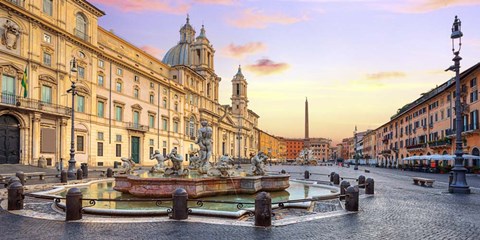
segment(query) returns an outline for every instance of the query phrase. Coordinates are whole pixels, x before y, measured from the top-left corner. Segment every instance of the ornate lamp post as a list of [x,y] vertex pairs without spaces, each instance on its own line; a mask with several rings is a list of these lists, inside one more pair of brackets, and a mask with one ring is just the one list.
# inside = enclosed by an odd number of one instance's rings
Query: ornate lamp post
[[[452,42],[452,51],[454,55],[453,62],[454,60],[454,65],[450,66],[446,71],[450,70],[455,72],[455,108],[456,120],[455,124],[456,128],[456,139],[455,162],[453,170],[453,180],[449,188],[449,193],[470,193],[469,187],[466,181],[466,169],[463,165],[464,160],[462,156],[463,152],[462,145],[463,143],[461,134],[463,129],[462,122],[462,108],[460,100],[461,96],[460,97],[461,86],[459,74],[460,66],[460,60],[462,59],[459,55],[461,47],[461,37],[464,35],[461,31],[461,21],[455,16],[454,22],[452,26],[452,32],[451,36]],[[455,49],[455,43],[458,38],[458,50]]]
[[73,58],[70,63],[70,80],[72,84],[70,89],[66,92],[72,94],[72,99],[71,120],[72,120],[71,127],[71,140],[70,157],[67,175],[69,179],[75,179],[76,177],[76,173],[75,166],[76,162],[74,158],[75,156],[74,135],[74,114],[75,110],[74,108],[75,96],[77,93],[76,88],[75,81],[72,81],[71,76],[72,72],[76,73],[78,71],[77,68],[77,63],[75,58]]
[[354,170],[358,170],[359,161],[359,157],[357,151],[357,143],[358,145],[357,138],[357,126],[355,126],[354,137],[355,141],[354,145],[355,159],[355,165]]

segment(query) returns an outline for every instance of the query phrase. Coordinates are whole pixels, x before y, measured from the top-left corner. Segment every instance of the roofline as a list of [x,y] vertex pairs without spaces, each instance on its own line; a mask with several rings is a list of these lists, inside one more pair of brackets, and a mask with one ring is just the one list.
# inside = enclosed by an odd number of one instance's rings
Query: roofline
[[98,12],[97,15],[97,17],[105,16],[107,14],[104,11],[98,8],[89,2],[90,1],[84,0],[73,0],[79,2],[83,2],[93,9]]

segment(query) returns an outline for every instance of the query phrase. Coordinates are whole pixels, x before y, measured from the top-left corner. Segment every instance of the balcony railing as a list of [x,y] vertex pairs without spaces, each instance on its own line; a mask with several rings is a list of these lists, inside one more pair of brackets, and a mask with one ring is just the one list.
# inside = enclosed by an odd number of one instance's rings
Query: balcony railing
[[90,38],[85,32],[81,31],[76,28],[74,30],[75,36],[76,36],[84,40],[85,41],[89,41],[90,43]]
[[420,143],[422,144],[417,144],[406,146],[406,149],[409,150],[422,149],[426,148],[426,143]]
[[57,115],[60,115],[68,117],[71,113],[71,108],[66,107],[33,99],[27,98],[21,98],[23,97],[12,95],[14,94],[0,93],[0,105],[13,107],[17,108],[30,110],[41,111]]
[[149,127],[145,125],[143,125],[136,123],[128,122],[126,128],[129,130],[131,130],[143,132],[147,132],[149,129]]
[[451,141],[449,140],[439,140],[437,141],[431,142],[429,143],[429,147],[434,148],[447,147],[451,145]]

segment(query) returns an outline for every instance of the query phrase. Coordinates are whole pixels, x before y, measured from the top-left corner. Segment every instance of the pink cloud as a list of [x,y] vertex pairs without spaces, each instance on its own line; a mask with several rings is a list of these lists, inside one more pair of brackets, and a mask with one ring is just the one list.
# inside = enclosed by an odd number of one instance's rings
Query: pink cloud
[[237,1],[234,0],[195,0],[192,2],[202,4],[210,4],[227,5],[231,5]]
[[139,48],[151,55],[155,57],[161,59],[159,58],[163,58],[162,57],[165,52],[163,49],[160,49],[154,46],[150,45],[144,45]]
[[247,70],[254,72],[259,75],[268,75],[281,72],[289,68],[289,65],[286,63],[276,63],[269,59],[265,58],[258,60],[256,64],[246,65]]
[[232,57],[237,58],[243,58],[244,56],[252,54],[266,50],[266,46],[264,43],[260,42],[251,42],[243,45],[235,45],[232,43],[225,47],[223,50],[226,54]]
[[269,25],[274,24],[279,24],[286,25],[293,24],[298,22],[307,20],[307,16],[297,17],[293,17],[287,16],[281,13],[271,14],[267,14],[262,11],[249,8],[242,11],[237,18],[228,20],[230,24],[236,27],[243,28],[265,28]]
[[480,1],[476,0],[406,0],[402,3],[396,4],[387,4],[381,5],[381,7],[395,12],[408,13],[424,13],[433,11],[438,10],[444,8],[460,6],[480,5]]
[[111,6],[119,9],[122,11],[129,12],[152,11],[157,11],[175,14],[183,14],[187,13],[190,8],[190,4],[183,1],[163,0],[89,0],[94,3]]

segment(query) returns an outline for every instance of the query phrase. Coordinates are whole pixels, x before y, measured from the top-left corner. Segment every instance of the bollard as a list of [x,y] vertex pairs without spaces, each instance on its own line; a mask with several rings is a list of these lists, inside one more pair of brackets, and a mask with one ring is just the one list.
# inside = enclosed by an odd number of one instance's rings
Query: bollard
[[5,188],[9,188],[7,187],[9,186],[14,182],[19,182],[20,184],[20,181],[18,177],[10,177],[7,184],[6,182],[4,185]]
[[345,180],[341,182],[340,187],[340,200],[344,200],[345,198],[346,197],[341,195],[345,195],[345,192],[348,187],[350,187],[350,183],[347,181]]
[[188,207],[187,202],[188,198],[188,194],[185,189],[181,188],[177,188],[172,194],[173,201],[172,204],[172,213],[170,217],[171,218],[177,220],[183,220],[188,218]]
[[340,177],[338,173],[335,173],[333,178],[333,182],[336,186],[337,185],[340,183]]
[[61,183],[67,183],[68,175],[67,170],[63,170],[61,171],[61,175],[60,177]]
[[368,178],[367,177],[366,182],[365,194],[374,194],[374,179],[370,178]]
[[286,174],[286,172],[283,168],[281,171],[281,174]]
[[114,177],[113,176],[113,170],[110,168],[109,169],[108,167],[107,172],[106,174],[108,178]]
[[73,188],[69,189],[66,195],[66,221],[74,220],[78,220],[82,219],[82,195],[81,191],[77,188]]
[[310,173],[307,169],[304,173],[304,179],[309,179]]
[[269,193],[265,192],[261,192],[256,196],[255,203],[255,226],[260,226],[267,227],[271,226],[272,216],[271,197]]
[[450,186],[452,184],[453,180],[453,171],[449,173],[449,184],[448,185]]
[[81,163],[81,168],[83,172],[83,178],[88,178],[88,164],[86,163]]
[[82,180],[83,178],[83,172],[81,168],[77,169],[77,174],[76,172],[77,176],[77,180]]
[[359,176],[357,181],[358,181],[359,188],[365,188],[365,180],[366,180],[365,176],[361,175]]
[[18,177],[20,181],[21,184],[24,185],[25,185],[25,176],[24,172],[20,171],[19,171],[17,172],[16,173],[16,177]]
[[120,165],[120,163],[116,161],[114,161],[114,165],[113,168],[118,168]]
[[346,193],[345,207],[347,211],[358,211],[359,205],[359,188],[356,186],[351,186],[347,188]]
[[333,182],[333,178],[335,174],[335,172],[331,172],[330,177],[330,182]]
[[14,182],[8,186],[8,210],[19,210],[23,209],[23,201],[24,197],[23,196],[23,185],[19,182]]

